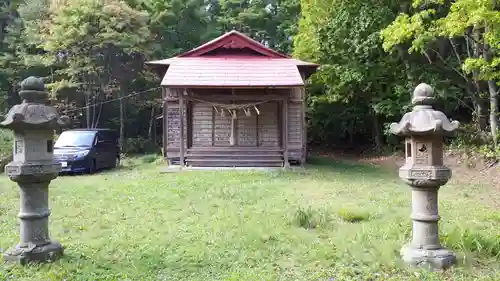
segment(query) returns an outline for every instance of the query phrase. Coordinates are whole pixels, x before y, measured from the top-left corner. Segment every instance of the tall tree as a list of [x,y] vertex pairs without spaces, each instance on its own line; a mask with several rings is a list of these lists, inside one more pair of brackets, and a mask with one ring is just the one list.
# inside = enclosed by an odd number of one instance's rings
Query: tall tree
[[203,0],[141,0],[136,5],[150,14],[150,22],[149,24],[152,35],[152,42],[154,42],[154,50],[152,55],[156,58],[163,58],[170,57],[187,50],[194,48],[208,40],[211,36],[212,29],[213,27],[211,23],[207,3]]
[[218,35],[233,30],[237,30],[270,47],[278,50],[284,53],[291,53],[292,49],[292,38],[297,32],[297,23],[300,16],[300,4],[299,0],[254,0],[250,1],[228,0],[222,0],[218,1],[209,1],[209,11],[214,14],[215,25]]
[[68,2],[62,7],[55,9],[42,34],[44,41],[42,46],[47,52],[47,58],[60,62],[62,67],[57,71],[59,78],[58,90],[67,86],[78,86],[85,91],[87,110],[87,126],[96,126],[97,119],[91,125],[90,104],[101,97],[115,94],[119,98],[120,124],[120,144],[123,145],[125,134],[125,110],[126,102],[124,98],[131,83],[141,70],[150,37],[147,13],[133,9],[126,2],[118,0],[84,0]]
[[[3,30],[3,40],[1,44],[2,51],[0,55],[0,90],[6,93],[5,99],[9,106],[19,102],[17,94],[18,87],[18,83],[28,75],[35,75],[45,77],[50,73],[50,68],[40,63],[38,59],[39,55],[44,51],[36,46],[40,43],[38,35],[39,27],[42,21],[48,17],[49,13],[49,4],[48,0],[30,0],[10,8],[10,19]],[[12,6],[14,2],[10,2]]]
[[497,84],[500,80],[500,60],[499,56],[500,28],[500,13],[496,0],[459,0],[451,2],[439,0],[414,0],[412,7],[409,11],[398,16],[381,34],[384,41],[384,49],[389,51],[397,49],[402,45],[410,44],[409,52],[418,52],[426,56],[429,61],[436,59],[440,60],[464,79],[465,89],[470,95],[475,107],[479,127],[483,128],[481,118],[484,114],[481,82],[486,82],[489,95],[490,109],[490,130],[495,146],[497,142],[498,112],[498,93]]
[[[296,49],[295,54],[301,58],[315,60],[321,64],[321,70],[317,73],[314,82],[323,84],[323,92],[312,99],[312,107],[317,102],[325,101],[346,103],[366,109],[364,114],[372,117],[375,141],[378,147],[382,147],[382,127],[380,121],[380,117],[384,118],[396,115],[403,110],[409,99],[404,80],[404,70],[397,58],[384,54],[379,36],[379,31],[393,20],[396,16],[391,5],[393,1],[386,1],[381,5],[380,1],[324,0],[320,1],[302,0],[303,16],[300,22],[299,34],[295,42]],[[352,136],[354,122],[344,128]]]

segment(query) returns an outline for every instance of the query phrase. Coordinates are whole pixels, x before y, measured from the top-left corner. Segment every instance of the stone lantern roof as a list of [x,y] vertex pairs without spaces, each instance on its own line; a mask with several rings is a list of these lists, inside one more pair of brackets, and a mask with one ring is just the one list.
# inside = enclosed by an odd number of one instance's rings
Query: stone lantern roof
[[55,107],[48,106],[44,104],[47,100],[48,95],[46,91],[42,79],[31,76],[21,82],[21,89],[18,95],[23,99],[22,103],[14,106],[10,109],[4,121],[0,123],[0,127],[2,127],[14,130],[35,129],[56,129],[68,125],[70,119],[66,116],[60,117]]
[[399,123],[392,123],[390,127],[391,133],[402,136],[425,135],[431,136],[442,135],[451,135],[459,126],[459,121],[450,121],[443,112],[434,110],[432,106],[435,100],[433,88],[429,84],[422,83],[416,87],[413,93],[412,103],[414,107],[412,111],[405,114]]

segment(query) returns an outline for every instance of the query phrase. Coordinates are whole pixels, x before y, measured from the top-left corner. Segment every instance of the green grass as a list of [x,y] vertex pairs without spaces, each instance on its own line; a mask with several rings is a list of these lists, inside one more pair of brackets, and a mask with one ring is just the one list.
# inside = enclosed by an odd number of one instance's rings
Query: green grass
[[11,161],[12,156],[13,142],[13,134],[11,131],[4,129],[0,129],[0,167],[3,171],[3,167],[10,161]]
[[[493,192],[489,187],[446,185],[440,192],[441,231],[443,243],[454,249],[459,256],[460,265],[443,273],[430,273],[405,268],[400,262],[399,249],[411,238],[410,203],[410,189],[392,174],[370,166],[318,161],[304,170],[281,172],[190,171],[159,174],[159,164],[144,164],[142,160],[126,162],[135,165],[90,176],[74,176],[60,177],[52,182],[50,200],[52,211],[50,222],[51,237],[66,246],[64,258],[52,264],[23,267],[10,264],[0,265],[0,280],[197,280],[201,281],[220,280],[319,280],[323,281],[356,280],[500,280],[500,212],[476,199]],[[3,176],[0,180],[0,248],[5,249],[18,241],[18,187]]]

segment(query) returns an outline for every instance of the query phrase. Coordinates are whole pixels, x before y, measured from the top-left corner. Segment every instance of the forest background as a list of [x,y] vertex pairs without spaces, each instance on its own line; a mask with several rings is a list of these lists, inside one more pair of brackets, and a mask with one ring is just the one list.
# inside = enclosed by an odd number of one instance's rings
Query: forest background
[[[73,118],[73,127],[100,127],[113,128],[120,132],[123,151],[130,154],[159,152],[161,144],[161,121],[156,118],[161,112],[160,78],[145,68],[144,61],[168,58],[198,46],[231,30],[237,30],[274,49],[304,60],[318,63],[322,66],[308,81],[308,140],[310,147],[327,151],[332,150],[381,152],[398,150],[401,139],[388,134],[388,124],[398,121],[404,113],[411,109],[411,94],[415,86],[422,82],[432,85],[438,97],[437,107],[451,118],[464,124],[456,138],[448,141],[451,148],[466,152],[475,152],[487,158],[500,159],[498,124],[498,99],[500,80],[500,4],[495,0],[416,0],[410,1],[374,0],[32,0],[0,0],[0,113],[5,114],[12,105],[20,102],[18,95],[20,81],[30,75],[43,77],[50,92],[50,101],[60,112]],[[9,134],[1,133],[1,153],[10,153]]]

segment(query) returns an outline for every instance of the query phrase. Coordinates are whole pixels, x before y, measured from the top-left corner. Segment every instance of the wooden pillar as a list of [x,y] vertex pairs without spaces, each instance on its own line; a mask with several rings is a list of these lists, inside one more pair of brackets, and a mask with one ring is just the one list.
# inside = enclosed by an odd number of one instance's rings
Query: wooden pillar
[[166,158],[167,156],[167,143],[168,137],[167,139],[168,127],[167,113],[168,107],[167,94],[167,90],[165,87],[161,87],[163,104],[163,111],[162,116],[163,114],[162,122],[163,126],[162,135],[162,139],[163,157]]
[[307,144],[308,140],[307,135],[307,123],[306,116],[307,110],[306,97],[305,88],[301,88],[301,101],[302,105],[301,112],[301,125],[300,127],[302,135],[302,149],[301,166],[304,166],[307,158],[307,152],[308,154],[307,148]]
[[193,143],[192,136],[193,138],[192,130],[193,122],[192,118],[193,114],[192,115],[193,109],[193,103],[192,101],[188,99],[185,104],[186,104],[186,123],[187,121],[186,128],[186,146],[185,148],[186,150],[192,147],[192,141]]
[[283,149],[284,167],[287,168],[289,167],[288,150],[288,100],[286,97],[282,102],[282,133]]
[[260,146],[259,141],[260,136],[259,135],[259,129],[260,131],[259,124],[259,114],[255,113],[255,115],[256,121],[255,119],[256,125],[256,147],[259,147]]
[[[307,159],[307,155],[308,151],[307,147],[308,139],[307,135],[308,125],[306,118],[307,116],[307,103],[306,98],[307,100],[305,86],[301,87],[301,99],[302,103],[301,114],[301,127],[300,127],[302,131],[302,149],[301,166],[304,166]],[[305,75],[304,73],[301,73],[301,77],[304,84],[306,84],[306,80]]]
[[215,116],[216,112],[215,107],[212,107],[212,120],[211,127],[212,131],[211,132],[212,136],[211,137],[212,139],[211,146],[215,146]]
[[179,96],[179,103],[180,131],[180,166],[184,166],[184,118],[184,91],[180,91]]

